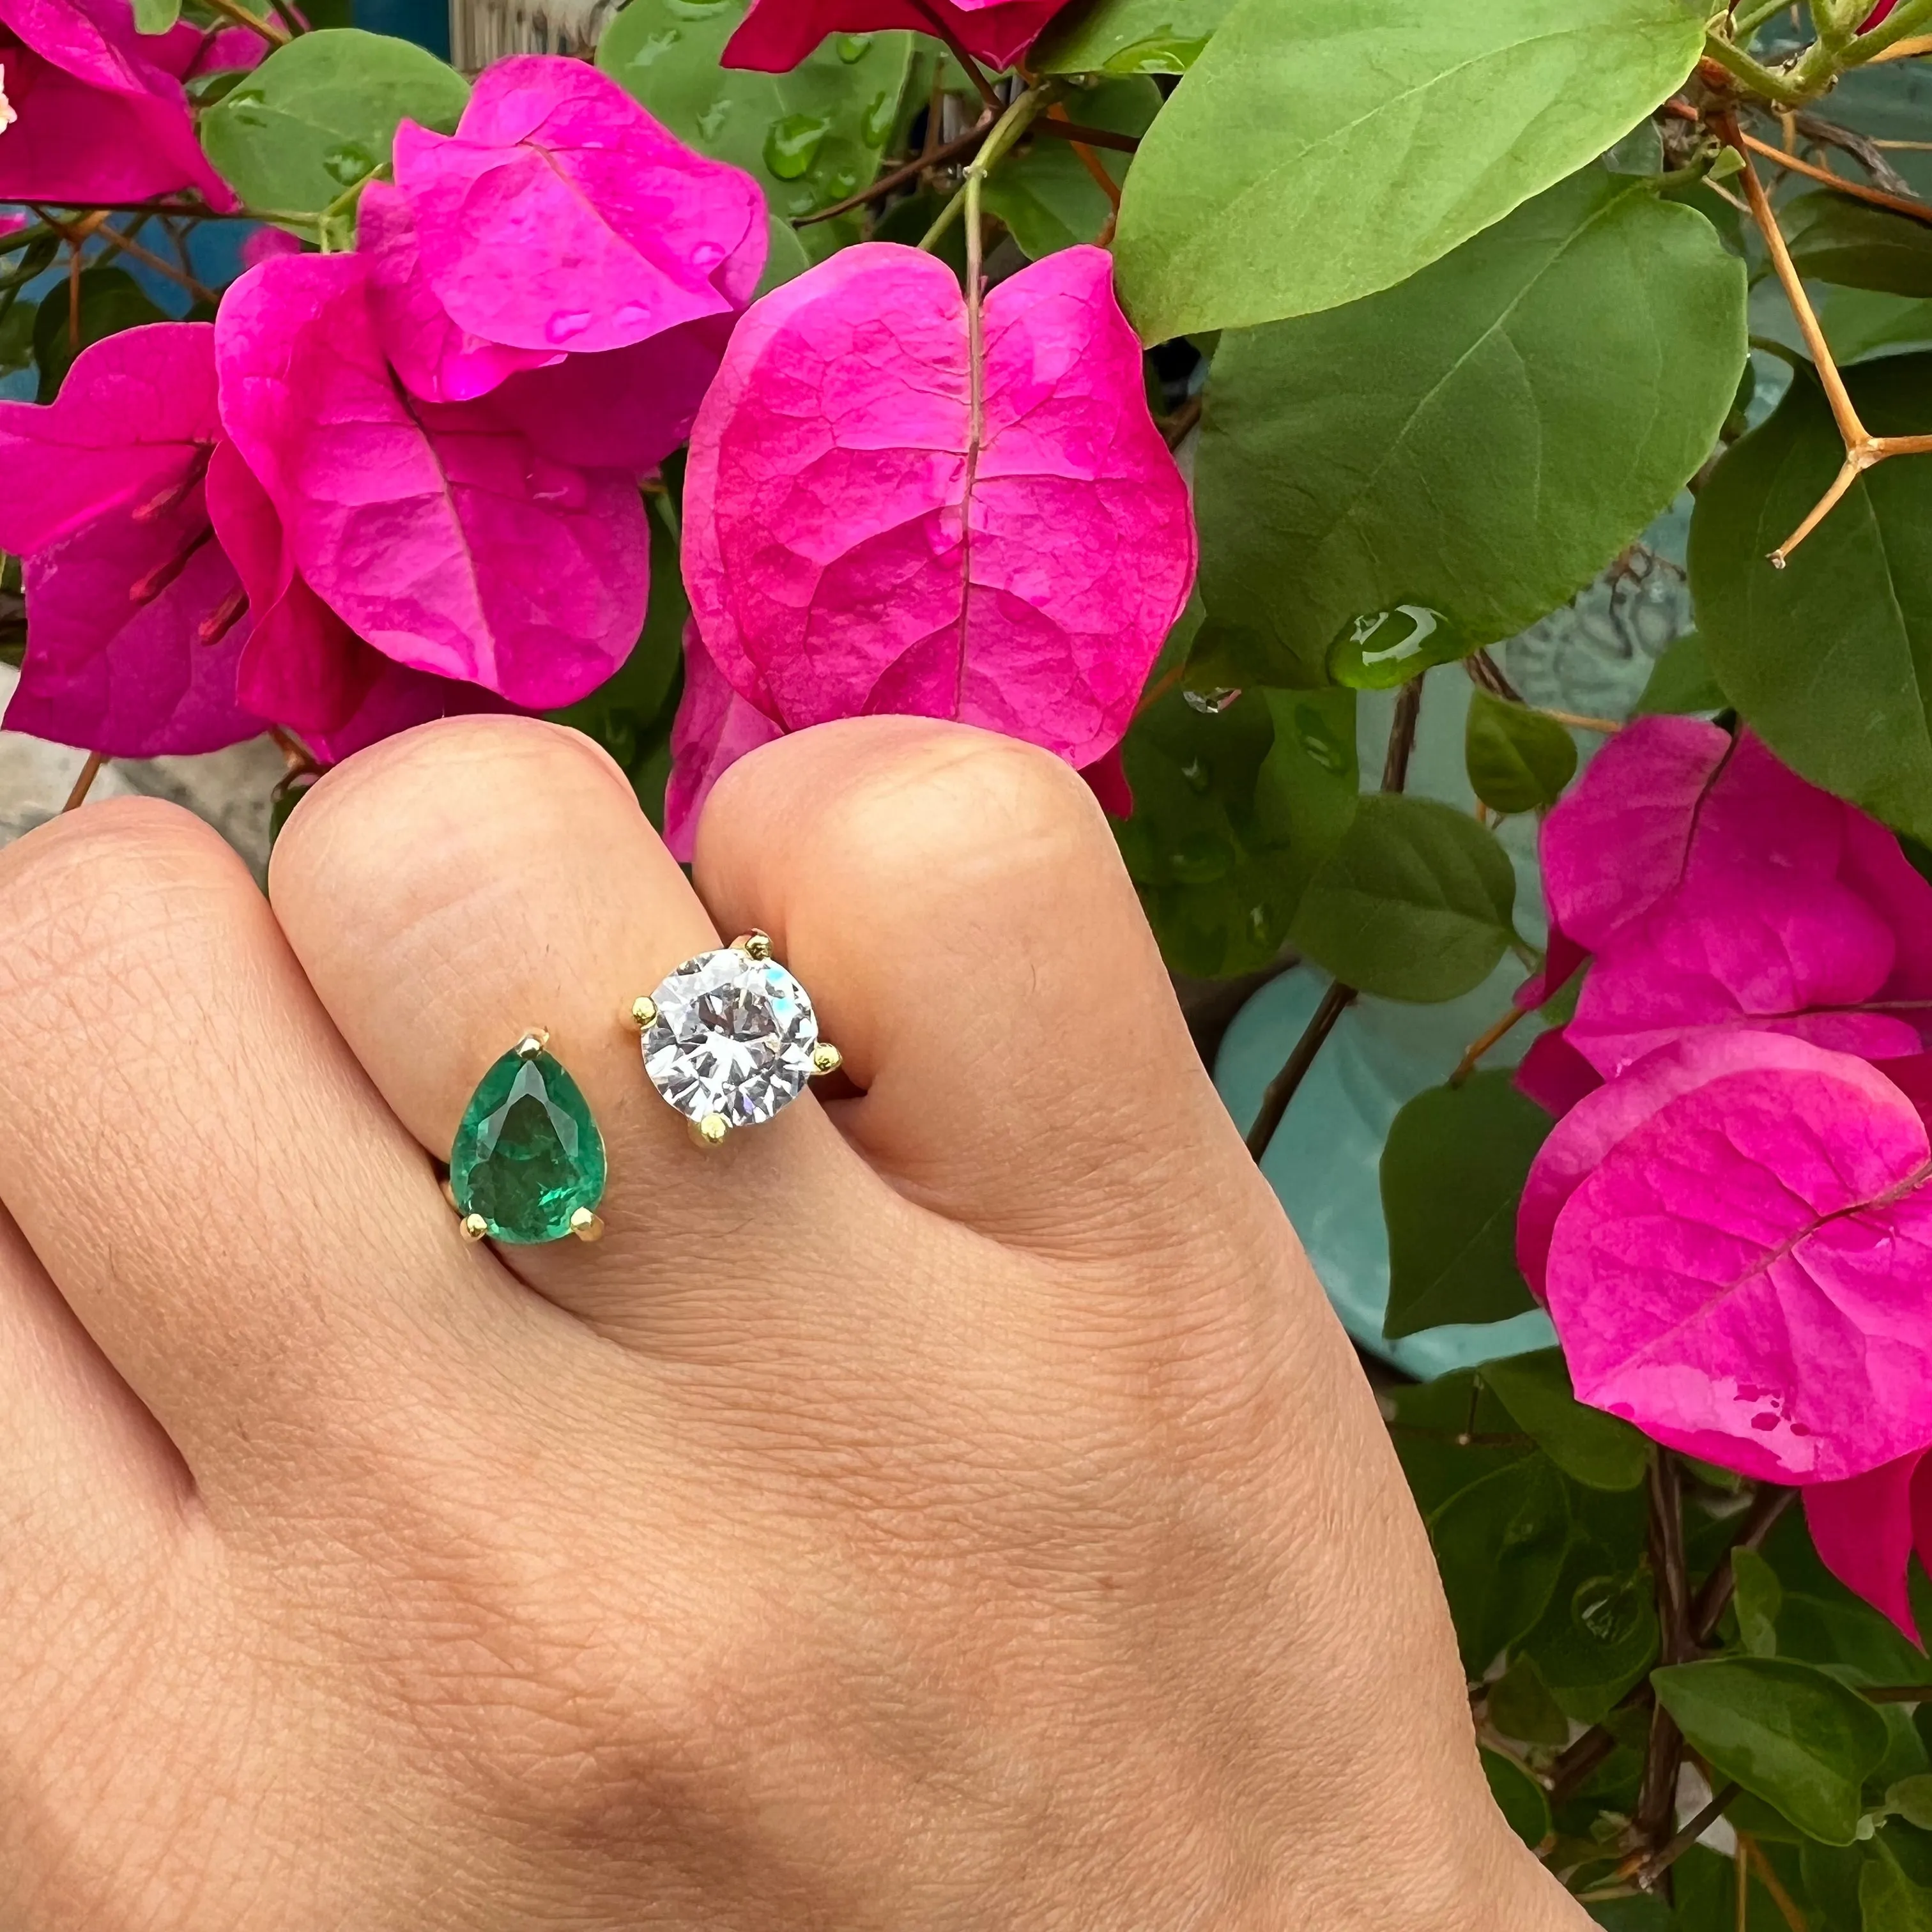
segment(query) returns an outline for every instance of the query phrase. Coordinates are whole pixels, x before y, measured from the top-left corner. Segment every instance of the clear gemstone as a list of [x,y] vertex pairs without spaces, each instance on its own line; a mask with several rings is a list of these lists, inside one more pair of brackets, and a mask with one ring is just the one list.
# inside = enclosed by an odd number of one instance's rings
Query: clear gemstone
[[668,1102],[696,1122],[716,1114],[734,1127],[768,1120],[802,1091],[812,1072],[812,1053],[819,1035],[810,998],[793,975],[774,962],[757,962],[734,949],[726,948],[700,954],[681,964],[655,989],[656,1018],[642,1036],[646,1075]]

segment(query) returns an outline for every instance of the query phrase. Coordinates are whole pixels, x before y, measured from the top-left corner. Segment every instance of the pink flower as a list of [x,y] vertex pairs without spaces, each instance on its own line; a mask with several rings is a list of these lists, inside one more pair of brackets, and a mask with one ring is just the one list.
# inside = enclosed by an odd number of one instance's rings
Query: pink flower
[[953,718],[1029,740],[1082,768],[1102,759],[1125,735],[1151,664],[1188,596],[1196,559],[1186,489],[1147,410],[1138,344],[1115,302],[1105,251],[1077,247],[1047,257],[1000,284],[985,304],[982,367],[974,380],[963,295],[950,270],[917,250],[877,243],[848,249],[761,300],[741,322],[693,430],[684,502],[684,567],[696,621],[719,671],[742,699],[785,729],[873,712]]
[[731,689],[706,650],[694,622],[688,622],[684,636],[685,682],[670,742],[674,765],[664,800],[664,839],[674,857],[686,864],[693,858],[696,826],[706,801],[718,778],[739,758],[783,734],[782,729]]
[[1916,1549],[1923,1562],[1932,1564],[1932,1477],[1928,1477],[1924,1450],[1918,1449],[1856,1478],[1808,1486],[1802,1492],[1807,1521],[1817,1554],[1834,1576],[1888,1616],[1915,1645],[1922,1642],[1910,1607],[1908,1577],[1910,1561]]
[[88,346],[76,360],[51,406],[0,402],[0,546],[23,556],[30,640],[20,681],[7,712],[8,726],[116,757],[205,752],[256,735],[262,726],[236,698],[236,664],[249,634],[239,583],[212,531],[204,482],[218,433],[212,328],[169,322],[129,330]]
[[265,225],[252,231],[242,243],[240,254],[244,268],[253,268],[280,256],[298,254],[304,252],[303,244],[298,238],[285,230]]
[[196,139],[180,78],[202,52],[202,37],[192,28],[149,41],[136,34],[125,0],[0,0],[0,200],[82,205],[138,200],[192,188],[223,211],[237,206],[236,199],[208,164]]
[[1066,3],[1066,0],[929,0],[929,5],[914,4],[914,0],[757,0],[724,51],[724,65],[769,71],[786,71],[800,64],[828,34],[906,28],[932,34],[936,19],[976,58],[1001,70],[1013,64]]
[[428,401],[464,401],[500,392],[506,416],[560,459],[642,472],[682,442],[736,319],[757,286],[769,238],[763,196],[748,176],[685,148],[614,82],[582,62],[532,56],[500,62],[482,76],[453,137],[404,122],[395,142],[395,187],[373,184],[360,204],[358,248],[367,256],[383,346],[403,382]]
[[1778,1034],[1738,1033],[1682,1040],[1580,1100],[1556,1126],[1533,1163],[1519,1216],[1518,1256],[1526,1277],[1545,1292],[1580,1399],[1633,1422],[1658,1442],[1762,1480],[1805,1484],[1856,1478],[1932,1442],[1932,1142],[1911,1099],[1864,1060]]
[[[545,457],[484,405],[416,401],[395,382],[378,338],[364,256],[306,255],[280,257],[250,271],[226,292],[215,329],[222,425],[270,506],[280,530],[246,544],[251,576],[289,596],[297,579],[318,603],[385,657],[418,672],[484,687],[518,706],[539,710],[574,702],[608,679],[635,643],[647,593],[648,538],[634,482],[612,471],[576,468]],[[340,656],[304,646],[300,663],[336,664]]]
[[1733,740],[1716,725],[1664,716],[1637,721],[1605,746],[1577,788],[1548,818],[1541,840],[1546,898],[1562,930],[1596,954],[1567,1037],[1605,1076],[1688,1032],[1736,1028],[1777,1030],[1875,1059],[1914,1053],[1932,1016],[1932,887],[1906,862],[1894,836],[1851,806],[1798,778],[1747,731]]

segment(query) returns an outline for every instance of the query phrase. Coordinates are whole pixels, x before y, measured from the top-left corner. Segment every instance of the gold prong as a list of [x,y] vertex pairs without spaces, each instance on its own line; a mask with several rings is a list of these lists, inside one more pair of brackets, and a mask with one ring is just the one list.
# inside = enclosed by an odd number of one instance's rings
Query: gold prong
[[441,1184],[443,1196],[450,1208],[460,1214],[460,1205],[455,1192],[452,1179],[446,1175]]
[[488,1223],[482,1215],[472,1213],[464,1218],[460,1223],[460,1230],[464,1240],[472,1243],[482,1241],[488,1234]]
[[655,1023],[658,1016],[658,1010],[654,1000],[648,996],[641,996],[633,1002],[629,1010],[629,1020],[640,1032],[646,1030]]
[[530,1030],[520,1038],[514,1049],[518,1058],[526,1061],[534,1059],[546,1049],[550,1036],[549,1030],[540,1028]]
[[741,935],[733,942],[734,949],[740,950],[752,960],[762,962],[770,960],[772,956],[772,943],[769,935],[760,929],[754,929],[748,933]]
[[604,1234],[604,1225],[600,1216],[587,1208],[580,1208],[573,1213],[569,1222],[570,1231],[578,1240],[588,1243],[593,1243],[601,1240]]
[[722,1114],[713,1113],[705,1116],[700,1120],[692,1123],[691,1130],[694,1141],[708,1148],[716,1148],[723,1142],[730,1131],[730,1122]]
[[821,1040],[813,1050],[811,1059],[814,1075],[826,1076],[837,1072],[842,1065],[842,1054],[838,1048],[830,1042]]

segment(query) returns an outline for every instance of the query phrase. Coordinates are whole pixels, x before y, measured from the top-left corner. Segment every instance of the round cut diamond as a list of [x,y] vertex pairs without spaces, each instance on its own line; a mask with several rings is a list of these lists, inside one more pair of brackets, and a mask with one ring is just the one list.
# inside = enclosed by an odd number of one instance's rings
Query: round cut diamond
[[768,1120],[802,1091],[814,1070],[812,1056],[818,1037],[815,1015],[808,993],[790,973],[774,962],[754,960],[734,948],[724,948],[697,955],[676,968],[654,992],[656,1016],[642,1036],[646,1075],[666,1101],[695,1122],[718,1114],[734,1127]]

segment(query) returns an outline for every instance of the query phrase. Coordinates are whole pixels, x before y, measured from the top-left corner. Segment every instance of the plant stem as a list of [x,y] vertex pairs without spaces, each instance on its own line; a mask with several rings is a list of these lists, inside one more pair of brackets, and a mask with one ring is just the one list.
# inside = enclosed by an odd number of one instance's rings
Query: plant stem
[[35,210],[45,226],[76,248],[89,236],[140,262],[185,290],[197,300],[213,305],[218,299],[215,290],[146,248],[130,236],[113,228],[104,214],[97,210],[82,223],[68,226],[38,209]]
[[[1257,1163],[1260,1162],[1295,1093],[1342,1014],[1358,998],[1358,990],[1338,980],[1330,984],[1291,1055],[1265,1090],[1261,1108],[1246,1139],[1249,1150]],[[1400,793],[1404,789],[1419,719],[1423,680],[1420,676],[1406,682],[1399,691],[1387,749],[1382,788],[1384,793]]]
[[273,49],[286,44],[290,35],[278,22],[266,20],[250,12],[236,0],[207,0],[211,10],[237,24],[248,28],[260,35]]
[[1246,1138],[1248,1150],[1258,1164],[1262,1160],[1294,1094],[1340,1017],[1358,996],[1356,989],[1336,980],[1328,987],[1288,1058],[1268,1087],[1258,1112]]
[[1740,134],[1744,146],[1781,168],[1824,183],[1836,191],[1922,222],[1932,224],[1932,204],[1908,194],[1901,194],[1844,178],[1822,166],[1748,134]]
[[1002,104],[992,85],[970,52],[927,0],[911,0],[912,7],[928,22],[928,30],[943,41],[961,68],[965,71],[986,106],[997,114]]
[[1455,1088],[1465,1084],[1474,1072],[1482,1058],[1503,1040],[1532,1010],[1512,1004],[1503,1016],[1468,1047],[1446,1084]]
[[[1921,57],[1932,53],[1932,35],[1911,36],[1898,41],[1873,56],[1869,64],[1876,64],[1905,58]],[[1916,144],[1894,142],[1883,144],[1896,146]]]
[[[1660,1449],[1652,1458],[1648,1475],[1650,1556],[1657,1588],[1660,1658],[1666,1666],[1686,1661],[1692,1652],[1683,1539],[1681,1484],[1678,1465],[1670,1452]],[[1642,1777],[1634,1824],[1639,1844],[1661,1850],[1674,1822],[1677,1782],[1684,1750],[1683,1735],[1660,1702],[1653,1707]]]
[[[1049,79],[1029,89],[1004,111],[986,136],[968,170],[966,179],[918,244],[922,250],[930,252],[944,236],[956,214],[966,206],[976,179],[982,184],[992,168],[1059,94],[1062,84]],[[975,195],[972,205],[976,215],[977,200]]]
[[1806,1920],[1754,1838],[1740,1830],[1736,1834],[1741,1858],[1750,1868],[1771,1897],[1791,1932],[1808,1932]]
[[1844,63],[1847,68],[1864,64],[1881,56],[1932,20],[1932,0],[1904,0],[1888,19],[1870,33],[1858,36],[1846,50]]
[[866,188],[826,208],[793,220],[794,228],[801,228],[829,220],[885,197],[897,188],[910,183],[928,169],[937,169],[972,154],[984,138],[991,117],[983,117],[973,130],[949,142],[938,146],[884,176]]
[[1737,78],[1753,92],[1784,106],[1796,106],[1808,98],[1792,82],[1752,57],[1734,42],[1714,33],[1706,33],[1705,55]]
[[1647,1891],[1676,1860],[1696,1844],[1742,1792],[1742,1786],[1732,1780],[1720,1790],[1658,1852],[1624,1863],[1630,1869],[1618,1868],[1618,1876],[1628,1877],[1639,1887]]
[[76,810],[84,803],[91,790],[106,761],[100,753],[89,752],[61,810],[63,814]]
[[[1880,189],[1898,196],[1912,198],[1910,183],[1891,165],[1880,143],[1852,130],[1810,112],[1800,112],[1792,117],[1792,125],[1798,135],[1822,146],[1840,148],[1864,167]],[[1932,206],[1926,206],[1926,218],[1932,220]]]
[[1789,10],[1792,0],[1759,0],[1759,4],[1741,10],[1730,24],[1730,36],[1734,44],[1744,46],[1760,27],[1777,14]]
[[1877,1703],[1932,1702],[1932,1684],[1879,1687],[1857,1686],[1859,1694],[1870,1702]]
[[1738,1550],[1757,1550],[1796,1497],[1796,1490],[1762,1484],[1744,1515],[1738,1532],[1699,1591],[1690,1609],[1691,1636],[1697,1644],[1707,1641],[1714,1633],[1736,1589],[1732,1558]]
[[1742,179],[1751,214],[1766,242],[1781,285],[1798,323],[1845,447],[1845,460],[1838,476],[1816,506],[1786,541],[1770,554],[1773,566],[1780,568],[1867,470],[1892,456],[1932,452],[1932,435],[1876,437],[1865,427],[1857,413],[1748,152],[1750,139],[1743,135],[1733,116],[1726,112],[1713,120],[1721,136],[1743,155]]

